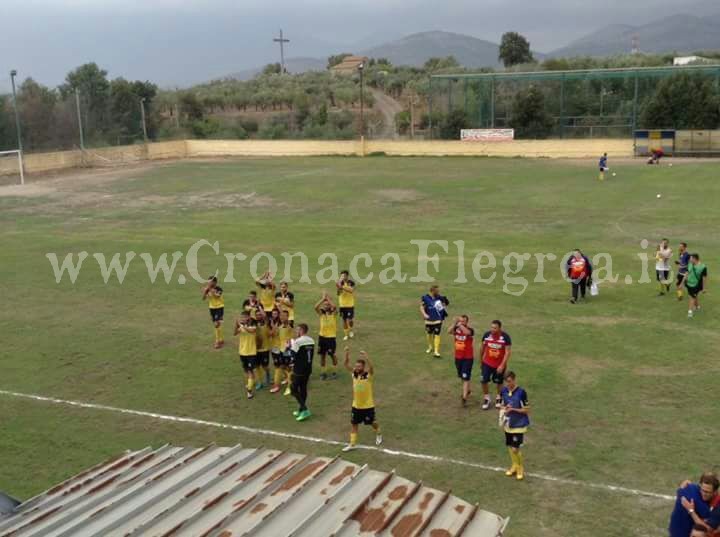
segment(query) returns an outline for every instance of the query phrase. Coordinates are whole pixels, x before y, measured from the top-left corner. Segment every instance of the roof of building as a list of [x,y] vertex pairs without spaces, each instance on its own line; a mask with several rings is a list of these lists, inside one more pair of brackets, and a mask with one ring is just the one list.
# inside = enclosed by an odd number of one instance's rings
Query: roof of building
[[334,71],[352,71],[357,70],[359,65],[368,61],[368,58],[363,56],[347,56],[340,63],[330,68]]
[[426,537],[449,536],[497,537],[503,533],[507,520],[451,495],[389,473],[377,471],[336,458],[316,457],[268,449],[229,448],[212,445],[201,449],[166,445],[156,450],[149,448],[123,454],[86,470],[16,507],[13,513],[0,519],[0,536],[178,536],[183,535],[228,537],[250,535],[257,537],[309,537],[338,536]]

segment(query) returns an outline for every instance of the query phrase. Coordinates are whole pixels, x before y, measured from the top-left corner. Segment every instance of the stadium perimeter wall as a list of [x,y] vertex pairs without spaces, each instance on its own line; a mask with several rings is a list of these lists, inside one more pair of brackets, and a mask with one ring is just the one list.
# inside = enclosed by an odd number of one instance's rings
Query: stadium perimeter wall
[[[70,168],[116,165],[150,160],[196,158],[232,157],[313,156],[326,155],[361,156],[382,153],[393,156],[483,156],[544,158],[595,158],[606,151],[613,158],[633,156],[633,140],[595,139],[591,140],[519,140],[510,142],[494,143],[447,141],[396,141],[390,140],[356,141],[296,141],[274,140],[189,140],[173,141],[98,149],[26,154],[24,158],[25,171],[29,174],[51,172]],[[0,175],[13,175],[17,173],[17,160],[9,158],[0,159]]]

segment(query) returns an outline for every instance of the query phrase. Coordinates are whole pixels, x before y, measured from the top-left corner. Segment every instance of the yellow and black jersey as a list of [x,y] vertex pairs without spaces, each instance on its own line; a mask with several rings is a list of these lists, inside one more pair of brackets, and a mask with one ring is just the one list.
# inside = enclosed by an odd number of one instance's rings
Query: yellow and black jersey
[[223,289],[218,286],[214,286],[207,294],[209,309],[216,309],[223,308],[224,304]]
[[[276,302],[280,310],[288,312],[288,317],[290,321],[294,321],[294,295],[291,291],[284,294],[281,292],[277,292],[275,296]],[[288,305],[286,301],[290,302],[293,305]]]
[[336,338],[337,334],[337,314],[336,310],[331,312],[319,312],[320,323],[320,327],[318,335],[322,337],[331,338]]
[[274,286],[270,283],[263,284],[258,282],[258,298],[260,303],[265,311],[269,312],[273,309],[275,301],[275,290]]
[[293,337],[294,328],[288,325],[284,327],[281,323],[278,330],[279,342],[279,347],[281,351],[285,351]]
[[357,373],[353,372],[353,398],[352,407],[358,409],[365,409],[374,408],[373,383],[374,379],[372,374],[366,371],[362,373]]
[[341,308],[351,308],[355,306],[355,282],[349,279],[344,281],[341,286],[337,289],[338,301],[338,306]]
[[[242,331],[238,333],[239,337],[239,356],[255,356],[257,353],[257,348],[256,333],[254,332]],[[247,326],[254,326],[252,323]]]
[[257,324],[255,336],[256,336],[256,342],[257,352],[266,352],[270,350],[270,330],[269,326],[267,322],[263,321],[264,322],[258,322]]

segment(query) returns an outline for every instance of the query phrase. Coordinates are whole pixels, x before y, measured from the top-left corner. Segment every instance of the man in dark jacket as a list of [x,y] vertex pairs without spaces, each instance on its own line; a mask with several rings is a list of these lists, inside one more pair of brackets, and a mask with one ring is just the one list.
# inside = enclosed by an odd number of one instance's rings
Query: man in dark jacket
[[309,329],[307,324],[302,323],[298,325],[296,332],[296,338],[291,341],[290,346],[293,368],[291,391],[298,402],[299,406],[298,410],[293,412],[297,421],[305,421],[312,415],[307,407],[308,387],[309,379],[312,372],[312,364],[314,353],[315,342],[308,334]]

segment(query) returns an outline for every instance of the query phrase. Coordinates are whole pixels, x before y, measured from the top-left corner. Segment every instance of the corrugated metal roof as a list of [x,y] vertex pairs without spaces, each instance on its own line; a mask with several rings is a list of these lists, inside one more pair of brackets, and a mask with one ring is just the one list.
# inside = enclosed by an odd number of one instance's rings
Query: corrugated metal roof
[[382,537],[499,537],[508,521],[451,495],[389,473],[376,471],[337,458],[317,457],[266,449],[228,448],[211,445],[202,449],[184,448],[166,445],[156,450],[150,448],[126,453],[86,470],[16,507],[12,514],[0,519],[0,536],[110,536],[325,537],[377,536]]

